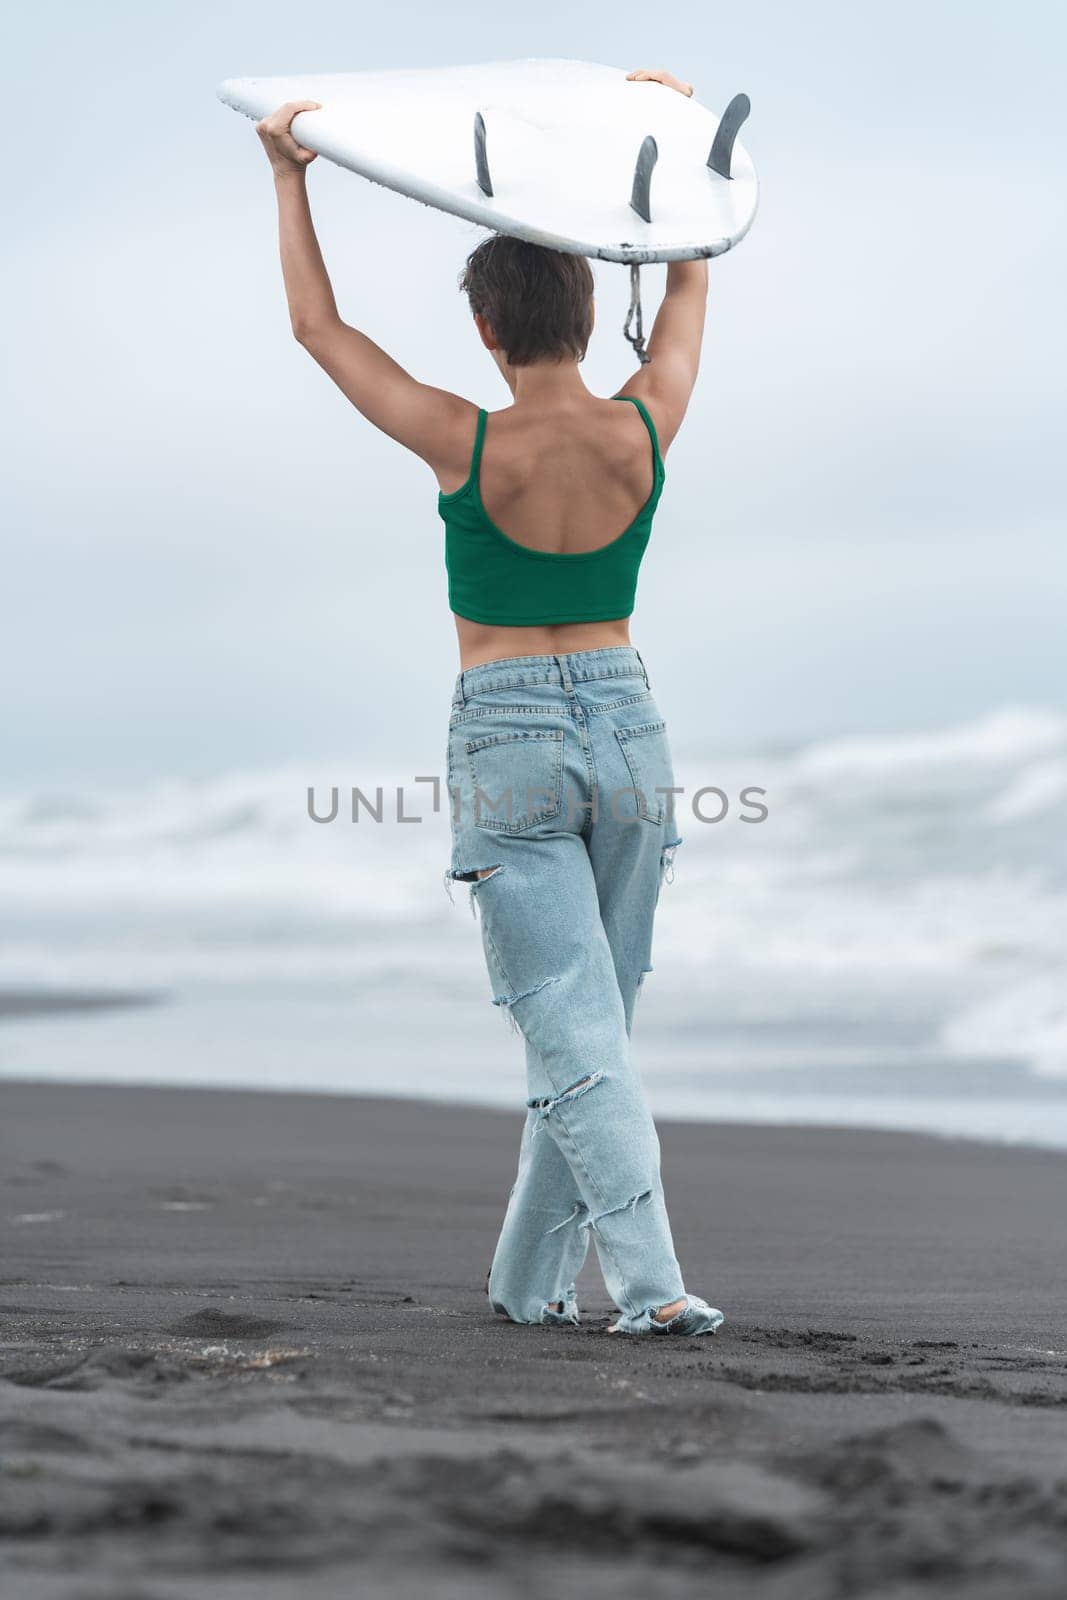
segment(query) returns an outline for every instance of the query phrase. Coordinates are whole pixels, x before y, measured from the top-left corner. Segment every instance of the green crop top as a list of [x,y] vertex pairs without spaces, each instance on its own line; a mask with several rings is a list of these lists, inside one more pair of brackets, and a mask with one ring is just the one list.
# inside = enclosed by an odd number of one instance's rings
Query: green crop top
[[450,608],[459,616],[482,624],[528,626],[627,618],[633,610],[638,573],[665,476],[656,430],[645,405],[634,396],[614,396],[621,400],[632,400],[643,418],[652,442],[654,479],[649,497],[630,526],[608,544],[589,551],[565,554],[529,548],[508,537],[490,520],[480,499],[479,472],[487,412],[480,409],[469,477],[458,490],[438,495],[438,510],[445,524],[445,558]]

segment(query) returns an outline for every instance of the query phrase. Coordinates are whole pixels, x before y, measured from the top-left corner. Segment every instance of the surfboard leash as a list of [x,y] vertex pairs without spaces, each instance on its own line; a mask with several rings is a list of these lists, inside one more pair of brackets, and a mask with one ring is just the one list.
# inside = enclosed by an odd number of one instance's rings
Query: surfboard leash
[[[630,266],[630,303],[623,330],[624,336],[633,346],[636,355],[642,364],[647,364],[652,359],[645,347],[640,292],[640,265],[633,262]],[[631,326],[635,322],[635,333],[631,333]]]

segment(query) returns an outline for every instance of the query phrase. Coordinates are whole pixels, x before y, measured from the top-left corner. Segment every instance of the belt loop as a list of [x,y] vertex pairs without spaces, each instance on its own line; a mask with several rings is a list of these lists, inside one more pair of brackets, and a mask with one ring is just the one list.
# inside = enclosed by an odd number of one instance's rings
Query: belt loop
[[566,655],[557,655],[555,658],[560,670],[562,686],[567,694],[572,694],[574,687]]
[[643,677],[646,684],[646,688],[650,689],[650,685],[648,675],[642,658],[639,651],[634,646],[634,652],[640,665]]
[[465,706],[464,674],[462,669],[457,676],[453,698],[453,705],[461,707]]

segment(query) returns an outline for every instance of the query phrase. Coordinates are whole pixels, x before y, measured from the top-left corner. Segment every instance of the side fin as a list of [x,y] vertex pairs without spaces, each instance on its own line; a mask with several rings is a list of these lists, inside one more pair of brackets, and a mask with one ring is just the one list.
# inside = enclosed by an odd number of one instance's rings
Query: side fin
[[658,159],[658,148],[655,138],[650,134],[645,137],[640,148],[635,168],[630,204],[637,214],[646,222],[651,222],[650,207],[650,187],[652,172]]
[[476,175],[478,186],[486,196],[492,197],[494,193],[486,153],[486,131],[484,119],[480,111],[475,114],[474,129],[474,136]]
[[721,117],[706,164],[709,168],[724,178],[731,178],[731,162],[734,143],[740,128],[750,114],[751,104],[748,95],[739,92],[731,101]]

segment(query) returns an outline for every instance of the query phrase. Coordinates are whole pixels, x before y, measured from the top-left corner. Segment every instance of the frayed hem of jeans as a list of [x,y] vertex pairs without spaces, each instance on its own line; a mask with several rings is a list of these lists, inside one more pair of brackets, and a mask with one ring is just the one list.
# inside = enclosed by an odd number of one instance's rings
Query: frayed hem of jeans
[[722,1312],[712,1307],[698,1296],[685,1295],[686,1306],[665,1322],[658,1322],[654,1314],[658,1307],[653,1306],[637,1314],[622,1314],[611,1327],[610,1332],[633,1335],[692,1337],[715,1333],[725,1319]]
[[[555,1301],[546,1301],[537,1309],[532,1307],[529,1316],[516,1316],[503,1305],[489,1296],[489,1302],[492,1309],[496,1314],[501,1315],[517,1325],[566,1326],[579,1326],[580,1316],[576,1296],[573,1291],[557,1297]],[[553,1304],[562,1304],[564,1310],[557,1312],[552,1309]]]

